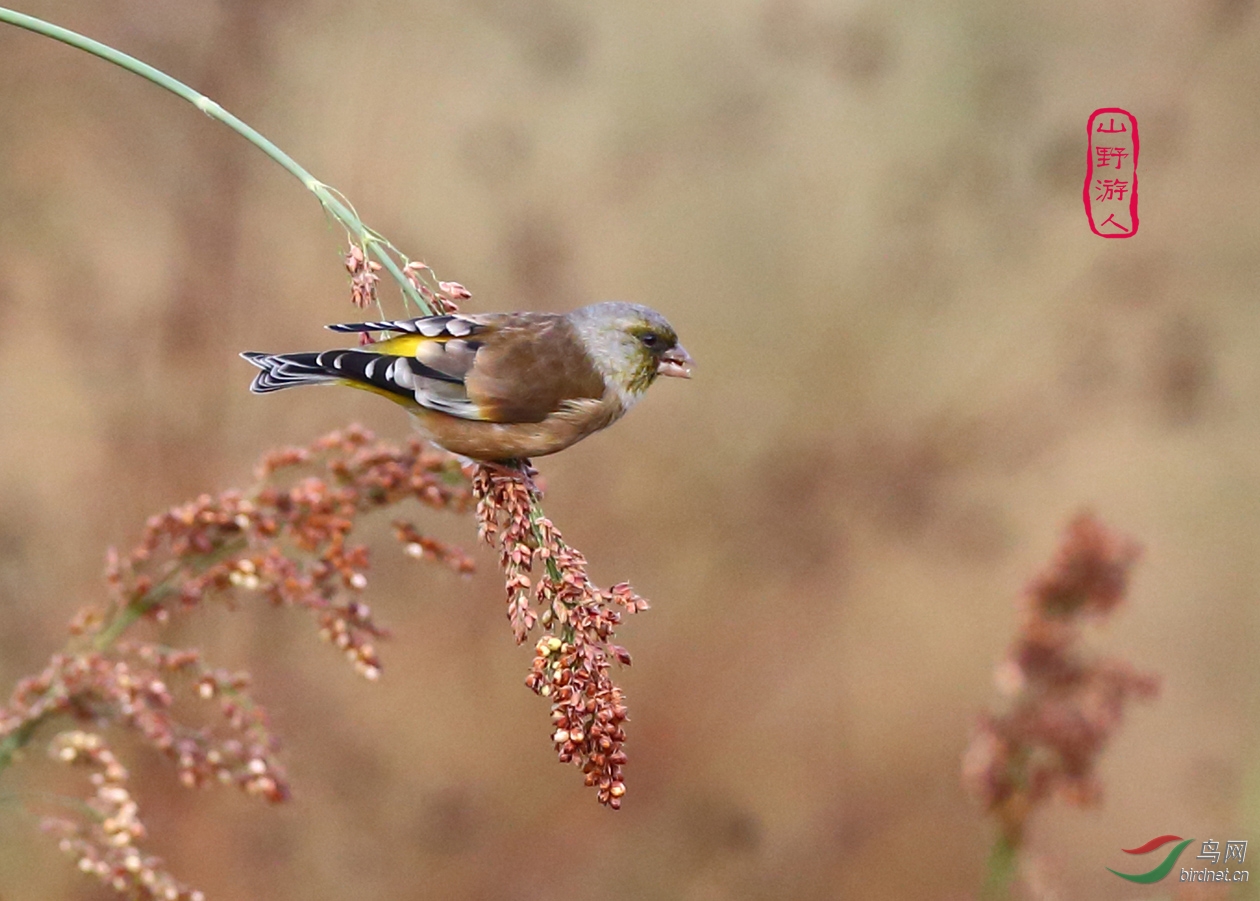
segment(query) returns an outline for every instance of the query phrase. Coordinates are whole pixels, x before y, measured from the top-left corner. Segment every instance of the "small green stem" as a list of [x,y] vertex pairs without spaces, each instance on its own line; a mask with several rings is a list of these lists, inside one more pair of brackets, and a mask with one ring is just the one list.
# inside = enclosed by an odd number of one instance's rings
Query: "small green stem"
[[128,628],[157,606],[165,598],[175,591],[175,585],[156,586],[139,599],[134,600],[121,609],[117,614],[93,639],[92,646],[96,651],[104,651],[111,647]]
[[7,768],[11,763],[15,754],[28,743],[37,727],[47,718],[48,713],[25,721],[20,726],[0,740],[0,772]]
[[246,547],[248,543],[242,537],[225,542],[217,549],[197,557],[182,561],[141,596],[132,600],[117,613],[92,640],[93,648],[98,651],[107,650],[132,625],[156,607],[163,600],[178,589],[176,580],[188,575],[190,571],[203,571]]
[[[543,513],[535,498],[531,497],[530,502],[529,516],[534,539],[539,546],[543,546],[543,536],[538,521],[543,517]],[[548,556],[545,561],[548,574],[553,581],[559,582],[562,577],[560,570],[552,557]]]
[[984,901],[1006,901],[1009,897],[1016,876],[1018,864],[1018,848],[1004,835],[999,835],[990,852],[987,862],[985,879],[980,898]]
[[[543,535],[538,523],[544,514],[535,495],[531,490],[529,501],[529,517],[532,531],[536,544],[541,548],[544,544]],[[562,577],[561,571],[550,554],[545,560],[545,565],[549,576],[554,583],[560,584]],[[575,631],[571,621],[564,623],[561,632],[562,641],[573,643]],[[522,470],[522,477],[528,479],[528,475]]]
[[409,281],[390,254],[391,245],[361,221],[351,206],[263,135],[213,100],[167,74],[127,54],[78,33],[28,15],[0,6],[0,21],[40,34],[96,56],[144,78],[192,104],[208,116],[237,132],[296,178],[313,193],[324,208],[351,233],[352,239],[374,256],[398,284],[405,298],[416,304],[421,311],[431,314],[436,312]]

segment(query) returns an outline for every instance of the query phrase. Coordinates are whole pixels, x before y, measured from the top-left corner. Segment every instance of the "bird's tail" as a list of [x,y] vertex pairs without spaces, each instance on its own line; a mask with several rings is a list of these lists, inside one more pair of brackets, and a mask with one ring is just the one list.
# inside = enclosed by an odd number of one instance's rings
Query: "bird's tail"
[[261,370],[254,378],[249,389],[255,394],[264,394],[295,386],[319,384],[341,381],[344,377],[339,373],[331,372],[320,358],[323,354],[312,352],[281,354],[270,354],[255,352],[245,352],[240,355]]

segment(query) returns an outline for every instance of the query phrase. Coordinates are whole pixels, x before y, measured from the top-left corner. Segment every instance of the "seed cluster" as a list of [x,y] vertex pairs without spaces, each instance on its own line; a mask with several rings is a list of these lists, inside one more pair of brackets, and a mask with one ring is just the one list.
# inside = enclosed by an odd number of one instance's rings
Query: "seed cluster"
[[344,257],[344,264],[351,277],[351,301],[358,309],[377,305],[377,287],[379,280],[377,273],[382,268],[381,264],[368,258],[361,246],[352,243]]
[[[81,720],[123,725],[175,763],[181,782],[190,788],[215,782],[233,785],[273,802],[287,799],[289,792],[286,776],[276,757],[278,743],[270,731],[265,711],[254,703],[248,694],[249,676],[205,668],[198,651],[165,648],[149,643],[121,642],[108,653],[91,651],[54,655],[43,672],[20,682],[0,722],[0,734],[7,734],[24,723],[45,719],[56,713],[68,713]],[[175,699],[173,679],[184,681],[204,700],[216,700],[225,729],[217,732],[207,727],[192,727],[176,720],[171,709]]]
[[[434,315],[457,312],[459,300],[471,298],[471,294],[465,286],[455,281],[438,281],[429,266],[421,262],[408,261],[391,246],[386,243],[384,247],[386,253],[397,263],[402,263],[401,272],[407,283],[419,293],[427,307],[423,312]],[[364,246],[352,242],[342,260],[350,276],[351,301],[358,308],[379,307],[378,288],[382,264],[370,258]],[[371,338],[364,332],[365,343],[371,343]],[[383,244],[377,240],[376,246],[379,250]],[[430,286],[436,282],[436,289]]]
[[135,843],[146,834],[136,803],[127,787],[128,773],[98,734],[75,730],[60,733],[51,742],[49,750],[53,759],[69,765],[90,768],[93,792],[85,804],[93,815],[82,823],[60,818],[45,819],[44,828],[60,837],[59,846],[65,852],[75,857],[80,870],[96,877],[115,891],[143,901],[204,901],[204,895],[181,883],[167,872],[158,858],[142,853]]
[[626,789],[623,777],[626,708],[622,691],[611,679],[611,661],[630,665],[630,654],[612,640],[622,612],[633,613],[647,609],[648,603],[623,582],[607,590],[598,589],[589,579],[584,555],[567,545],[558,530],[537,508],[538,493],[529,468],[513,471],[504,467],[479,466],[472,479],[480,534],[487,543],[498,546],[506,587],[509,619],[518,643],[523,643],[536,624],[541,623],[543,634],[535,646],[535,657],[525,685],[552,702],[553,741],[560,761],[580,765],[587,785],[596,788],[599,801],[617,810]]
[[430,268],[422,262],[408,262],[402,269],[403,275],[429,306],[433,314],[444,314],[458,312],[458,300],[470,298],[471,294],[464,286],[456,282],[437,281],[437,291],[430,287],[426,280],[433,281],[437,279]]
[[1119,726],[1126,703],[1132,698],[1149,699],[1158,693],[1158,679],[1121,661],[1089,655],[1082,646],[1081,626],[1085,621],[1109,616],[1125,598],[1130,570],[1140,551],[1134,543],[1111,532],[1091,515],[1079,515],[1070,525],[1055,562],[1027,588],[1021,628],[995,674],[998,688],[1008,701],[1004,712],[984,715],[963,760],[964,782],[998,822],[1008,846],[1018,847],[1028,817],[1036,806],[1057,794],[1080,806],[1098,801],[1102,793],[1095,766],[1107,742]]
[[[411,498],[430,508],[460,512],[472,505],[466,479],[455,458],[414,441],[402,448],[376,442],[367,430],[351,428],[327,435],[310,446],[268,453],[258,470],[261,487],[247,495],[235,490],[204,496],[151,518],[137,547],[125,559],[111,554],[106,575],[117,605],[162,621],[173,611],[169,596],[182,608],[196,607],[209,594],[230,600],[252,592],[275,604],[306,609],[316,616],[321,637],[342,651],[365,677],[375,680],[381,672],[375,643],[384,633],[360,598],[367,585],[368,548],[348,542],[358,516]],[[399,520],[394,529],[407,546],[420,545],[422,554],[467,573],[472,564],[464,552],[423,536],[410,524]],[[322,465],[323,474],[301,477],[287,487],[276,483],[291,470]]]
[[[199,897],[162,870],[160,862],[135,848],[145,831],[126,785],[127,774],[98,732],[111,726],[125,729],[172,761],[184,786],[227,784],[273,802],[287,799],[290,790],[264,710],[251,698],[249,676],[208,667],[199,652],[123,638],[132,624],[144,618],[160,624],[213,598],[231,605],[251,596],[309,611],[317,620],[320,636],[344,653],[364,676],[375,679],[381,671],[375,643],[384,633],[361,598],[367,585],[368,551],[348,539],[360,516],[410,499],[432,509],[466,513],[474,503],[468,480],[457,458],[414,441],[400,448],[376,441],[368,431],[351,427],[323,437],[310,446],[273,452],[260,462],[256,489],[202,496],[149,519],[138,544],[126,555],[110,552],[105,573],[111,604],[82,610],[71,623],[72,640],[66,651],[54,655],[41,673],[21,681],[0,713],[0,770],[7,766],[43,723],[57,716],[72,717],[93,730],[64,732],[50,746],[55,760],[92,767],[94,792],[80,821],[59,817],[49,824],[85,872],[93,873],[118,891],[138,897],[176,901]],[[410,555],[438,561],[464,574],[473,566],[465,552],[423,535],[409,521],[397,520],[393,530]],[[200,722],[185,721],[200,708]],[[197,699],[178,707],[176,698]]]

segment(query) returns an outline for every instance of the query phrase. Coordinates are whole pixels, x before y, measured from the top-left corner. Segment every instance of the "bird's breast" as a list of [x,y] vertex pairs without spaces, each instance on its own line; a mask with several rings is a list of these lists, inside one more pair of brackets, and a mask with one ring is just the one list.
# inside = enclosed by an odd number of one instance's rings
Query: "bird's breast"
[[612,424],[626,412],[627,406],[614,394],[600,399],[566,400],[559,409],[539,422],[511,423],[467,420],[424,408],[413,409],[412,414],[418,428],[428,440],[454,453],[484,461],[500,461],[543,456],[555,453]]

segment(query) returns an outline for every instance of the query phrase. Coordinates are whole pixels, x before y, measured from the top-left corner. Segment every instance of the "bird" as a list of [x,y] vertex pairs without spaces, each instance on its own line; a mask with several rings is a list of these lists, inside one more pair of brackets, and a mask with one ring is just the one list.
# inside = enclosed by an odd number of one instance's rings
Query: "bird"
[[609,300],[564,313],[530,312],[431,315],[408,319],[328,325],[338,333],[390,332],[388,338],[354,348],[283,354],[245,352],[240,355],[259,369],[249,389],[260,395],[301,385],[340,384],[380,394],[409,410],[421,435],[445,450],[479,462],[508,464],[559,452],[620,419],[659,376],[690,378],[694,362],[663,315],[645,305]]

